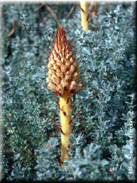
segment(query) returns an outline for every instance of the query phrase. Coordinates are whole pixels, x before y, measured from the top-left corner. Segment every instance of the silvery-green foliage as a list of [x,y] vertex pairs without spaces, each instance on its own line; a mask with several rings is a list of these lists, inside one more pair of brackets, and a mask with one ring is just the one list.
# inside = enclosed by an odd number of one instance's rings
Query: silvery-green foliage
[[[68,149],[71,162],[65,162],[70,167],[68,172],[60,166],[60,132],[56,130],[56,125],[60,124],[57,106],[52,93],[47,89],[46,80],[46,73],[47,59],[51,50],[53,41],[57,30],[57,24],[54,18],[45,7],[38,4],[27,4],[19,2],[15,5],[4,4],[3,9],[3,36],[6,36],[12,28],[14,17],[16,25],[14,33],[8,38],[4,40],[3,53],[3,114],[4,118],[3,129],[4,142],[3,149],[3,177],[7,180],[70,180],[122,180],[135,179],[135,171],[132,175],[127,171],[131,160],[133,163],[133,169],[135,169],[135,148],[134,144],[136,128],[135,123],[136,116],[135,109],[135,66],[135,22],[134,3],[121,3],[107,4],[102,2],[98,3],[98,12],[96,17],[89,17],[89,29],[86,33],[82,29],[80,19],[80,10],[78,6],[75,7],[73,12],[69,18],[65,19],[70,10],[73,5],[57,4],[55,5],[47,3],[57,15],[60,23],[64,28],[68,39],[73,39],[72,42],[80,68],[81,77],[84,89],[77,94],[73,101],[74,108],[72,112],[73,122],[73,133],[70,140],[72,144],[72,150]],[[133,146],[131,146],[131,133],[133,137]],[[83,107],[82,111],[76,117],[77,112]],[[131,124],[132,120],[132,133],[130,129]],[[130,159],[131,153],[133,149],[133,155]]]
[[59,164],[56,159],[58,154],[56,148],[57,145],[59,144],[57,139],[56,138],[52,138],[45,144],[42,145],[45,147],[43,147],[38,150],[40,155],[38,156],[37,161],[37,166],[34,168],[38,170],[36,173],[37,175],[37,179],[35,180],[49,180],[47,181],[54,180],[62,180],[66,178],[67,177],[67,173],[65,169],[61,168]]
[[[93,144],[93,143],[87,145],[86,148],[82,149],[81,150],[80,146],[74,146],[73,140],[71,139],[74,139],[74,136],[72,135],[70,140],[72,141],[73,145],[73,149],[75,149],[75,154],[71,160],[72,161],[64,161],[69,167],[69,171],[72,176],[73,174],[74,180],[113,180],[111,176],[107,174],[110,166],[109,167],[110,162],[109,161],[105,159],[101,159],[101,146]],[[68,180],[73,180],[73,178],[68,178]],[[76,138],[76,141],[78,141],[78,138]],[[82,154],[81,152],[82,150]]]
[[[5,47],[4,54],[4,60],[5,62],[3,72],[3,81],[4,79],[3,94],[4,92],[3,99],[4,103],[3,107],[4,119],[4,139],[6,143],[4,145],[4,156],[3,166],[4,170],[3,175],[7,180],[24,179],[34,179],[36,176],[36,171],[34,168],[36,165],[36,157],[35,150],[47,140],[51,134],[57,136],[57,134],[55,130],[52,126],[55,122],[49,119],[50,115],[53,117],[57,116],[55,103],[51,102],[52,94],[46,89],[45,72],[45,67],[43,66],[45,61],[41,53],[41,49],[44,50],[43,45],[39,41],[40,35],[39,37],[38,31],[36,34],[36,22],[32,22],[37,19],[37,14],[31,16],[31,13],[38,7],[34,4],[28,12],[28,6],[20,6],[19,2],[18,9],[14,7],[16,11],[16,16],[20,19],[17,19],[19,23],[17,31],[11,38],[4,42]],[[10,12],[10,6],[5,5],[5,9]],[[30,24],[29,28],[24,27],[26,26],[25,22]],[[5,22],[9,20],[8,17]],[[17,32],[19,28],[21,31]]]

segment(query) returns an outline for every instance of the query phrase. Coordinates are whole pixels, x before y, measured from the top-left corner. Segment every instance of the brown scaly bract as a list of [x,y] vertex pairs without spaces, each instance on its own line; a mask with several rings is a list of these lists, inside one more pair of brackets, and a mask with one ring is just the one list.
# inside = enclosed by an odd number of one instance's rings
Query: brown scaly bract
[[70,45],[71,41],[68,41],[66,38],[65,32],[63,29],[63,27],[59,27],[57,31],[55,42],[54,42],[51,54],[49,58],[47,78],[47,83],[49,90],[50,90],[55,94],[60,97],[63,97],[65,91],[71,94],[71,96],[75,95],[78,91],[82,90],[82,84],[79,84],[80,79],[79,70],[78,64],[76,60],[76,57],[73,50],[72,51],[72,46]]

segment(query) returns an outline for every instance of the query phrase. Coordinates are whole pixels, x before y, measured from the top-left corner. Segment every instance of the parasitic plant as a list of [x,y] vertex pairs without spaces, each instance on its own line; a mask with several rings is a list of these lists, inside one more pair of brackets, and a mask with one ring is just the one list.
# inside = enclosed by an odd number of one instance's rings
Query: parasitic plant
[[[71,111],[72,113],[71,97],[75,95],[78,91],[82,90],[83,85],[79,83],[80,79],[78,63],[76,60],[76,57],[73,50],[72,49],[71,42],[66,39],[66,34],[63,28],[59,26],[54,43],[52,49],[48,64],[47,83],[48,89],[52,91],[53,94],[57,96],[60,99],[57,103],[60,111],[61,133],[61,162],[63,163],[64,160],[70,160],[67,149],[68,147],[71,148],[71,144],[69,140],[70,136],[72,132],[72,126]],[[67,168],[68,170],[68,166],[64,166]]]

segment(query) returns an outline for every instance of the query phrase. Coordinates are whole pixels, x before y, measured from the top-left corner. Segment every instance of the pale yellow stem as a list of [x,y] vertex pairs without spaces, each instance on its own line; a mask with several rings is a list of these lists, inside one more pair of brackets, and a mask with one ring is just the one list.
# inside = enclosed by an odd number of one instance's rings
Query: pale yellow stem
[[91,17],[98,15],[97,14],[97,3],[93,1],[91,1],[91,3],[93,7],[91,11]]
[[[66,91],[63,97],[60,97],[59,106],[60,104],[60,113],[61,129],[62,130],[61,137],[61,161],[63,162],[65,160],[70,160],[70,156],[69,158],[68,155],[67,147],[71,148],[71,144],[69,140],[68,141],[68,137],[69,139],[72,132],[72,123],[69,124],[69,123],[71,119],[71,98],[69,93],[67,92]],[[66,166],[65,167],[68,171],[68,166]]]
[[83,1],[81,3],[81,9],[82,7],[81,14],[81,24],[83,28],[83,30],[87,32],[89,28],[88,15],[88,3]]

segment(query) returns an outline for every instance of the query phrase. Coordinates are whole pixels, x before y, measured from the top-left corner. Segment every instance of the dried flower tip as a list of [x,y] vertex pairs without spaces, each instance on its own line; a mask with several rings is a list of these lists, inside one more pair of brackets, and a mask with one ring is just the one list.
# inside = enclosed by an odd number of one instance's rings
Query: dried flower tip
[[73,73],[75,69],[75,66],[73,65],[71,65],[70,69],[70,73]]
[[56,62],[52,59],[50,62],[51,65],[54,65],[55,63]]
[[61,66],[61,70],[64,74],[65,73],[67,69],[68,68],[64,65]]
[[70,61],[72,64],[73,62],[73,58],[71,56]]
[[67,71],[65,77],[66,80],[69,80],[71,78],[71,74],[70,71]]
[[64,88],[62,88],[59,84],[56,89],[63,97],[64,92]]
[[52,83],[48,83],[48,88],[53,91],[56,91],[56,86]]
[[58,84],[60,80],[59,78],[54,75],[51,77],[51,80],[54,82],[52,83]]
[[75,91],[77,94],[77,92],[82,90],[83,89],[83,85],[82,84],[78,84]]
[[55,65],[54,63],[53,68],[55,70],[59,69],[58,65]]
[[63,64],[64,59],[62,56],[61,61]]
[[49,83],[49,78],[46,78],[47,83]]
[[79,76],[78,72],[75,72],[73,75],[72,80],[76,80],[79,79]]
[[68,82],[66,79],[62,79],[64,80],[61,80],[61,83],[64,88],[68,86],[69,83]]
[[47,74],[49,78],[52,76],[53,72],[53,70],[49,70]]
[[52,65],[50,62],[48,65],[48,69],[49,69],[53,66]]
[[75,90],[77,85],[76,81],[72,81],[69,88],[69,91],[74,90]]
[[71,65],[71,62],[67,60],[65,63],[65,64],[67,67]]
[[78,64],[77,64],[76,60],[73,64],[75,68],[76,68]]
[[63,78],[63,74],[59,69],[56,71],[56,75],[62,79]]

